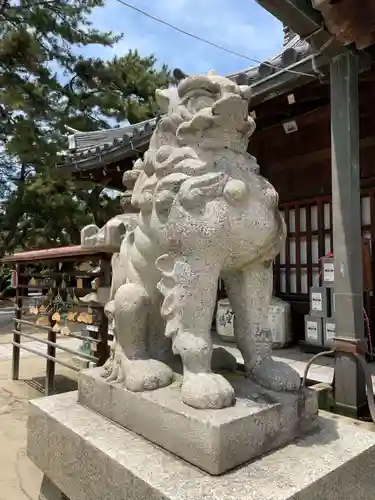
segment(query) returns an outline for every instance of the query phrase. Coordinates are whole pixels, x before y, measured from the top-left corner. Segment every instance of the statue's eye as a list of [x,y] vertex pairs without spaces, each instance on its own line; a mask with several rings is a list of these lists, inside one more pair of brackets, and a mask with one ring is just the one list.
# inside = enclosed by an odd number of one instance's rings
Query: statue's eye
[[194,95],[196,96],[190,98],[184,103],[186,107],[190,112],[191,113],[196,113],[202,110],[203,109],[212,107],[216,101],[214,97],[211,95],[212,96],[203,95],[199,96]]

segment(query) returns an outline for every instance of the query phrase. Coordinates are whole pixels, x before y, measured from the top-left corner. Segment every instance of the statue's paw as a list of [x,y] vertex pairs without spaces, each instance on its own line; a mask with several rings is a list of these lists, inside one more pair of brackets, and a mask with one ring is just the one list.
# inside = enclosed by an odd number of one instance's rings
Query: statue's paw
[[300,376],[297,371],[285,363],[273,360],[272,358],[267,358],[254,367],[249,373],[252,380],[265,388],[280,392],[283,391],[296,391],[300,389],[301,385],[301,381]]
[[123,364],[117,360],[114,360],[107,370],[102,373],[105,378],[106,376],[105,381],[109,383],[119,383],[117,384],[123,383],[125,379],[125,375],[124,368]]
[[138,360],[128,361],[126,364],[125,385],[127,389],[133,392],[140,392],[153,390],[171,385],[173,378],[173,372],[171,368],[159,361],[151,359],[149,360]]
[[110,362],[108,361],[104,364],[100,373],[100,375],[102,378],[106,378],[108,377],[112,370],[113,361],[111,360]]
[[200,373],[196,374],[189,374],[185,375],[181,391],[183,403],[198,409],[218,409],[233,406],[235,402],[235,393],[233,388],[229,382],[221,375],[212,373]]

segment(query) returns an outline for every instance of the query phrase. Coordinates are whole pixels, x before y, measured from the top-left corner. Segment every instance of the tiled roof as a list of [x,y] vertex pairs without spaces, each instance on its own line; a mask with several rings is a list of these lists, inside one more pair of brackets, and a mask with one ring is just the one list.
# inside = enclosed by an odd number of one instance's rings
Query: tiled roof
[[[156,126],[158,119],[154,118],[137,124],[124,127],[92,132],[76,132],[68,137],[69,143],[69,153],[64,156],[64,163],[58,166],[71,169],[86,170],[102,167],[128,157],[137,157],[137,148],[146,149],[150,138]],[[267,98],[265,90],[259,88],[259,84],[270,79],[273,75],[298,62],[312,55],[312,49],[308,42],[302,40],[299,36],[289,32],[284,27],[284,43],[283,50],[274,57],[258,65],[237,73],[229,74],[228,78],[235,80],[240,84],[257,85],[258,97],[260,93],[264,93],[263,99]],[[298,72],[288,72],[289,81],[298,78]],[[312,65],[309,61],[310,73],[314,73]],[[175,70],[183,77],[183,71]],[[272,95],[283,92],[279,90]]]
[[69,152],[64,157],[64,164],[58,166],[62,166],[73,164],[78,168],[90,169],[95,167],[93,163],[97,165],[101,164],[104,166],[110,162],[114,162],[124,158],[124,151],[128,151],[131,154],[136,153],[138,148],[142,148],[149,140],[157,124],[158,118],[154,118],[149,120],[128,126],[104,130],[85,132],[78,131],[68,137],[69,145]]
[[309,43],[301,38],[297,35],[288,32],[284,29],[285,34],[283,50],[272,58],[248,69],[228,75],[228,78],[236,80],[243,75],[246,76],[246,80],[240,83],[250,85],[255,82],[267,77],[297,62],[313,52]]

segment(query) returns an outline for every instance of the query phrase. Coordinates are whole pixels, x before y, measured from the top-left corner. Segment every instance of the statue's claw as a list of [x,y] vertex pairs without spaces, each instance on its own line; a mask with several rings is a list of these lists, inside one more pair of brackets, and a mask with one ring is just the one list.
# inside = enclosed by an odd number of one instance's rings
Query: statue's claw
[[235,402],[235,393],[233,388],[227,380],[222,375],[211,373],[190,373],[185,375],[182,387],[182,399],[185,404],[198,409],[218,409],[233,406]]
[[133,392],[139,392],[153,390],[171,385],[173,378],[173,372],[171,368],[159,361],[151,359],[149,360],[128,360],[124,354],[117,353],[114,360],[106,368],[102,375],[107,383],[114,383],[123,384],[129,390]]
[[105,379],[105,381],[109,383],[113,382],[117,382],[117,380],[119,373],[120,369],[119,364],[115,361],[114,360],[112,367],[112,369],[108,371],[107,376]]
[[301,381],[300,376],[297,371],[285,363],[277,361],[271,358],[266,358],[249,371],[250,378],[260,385],[268,389],[280,392],[283,391],[296,391],[300,389],[301,385]]

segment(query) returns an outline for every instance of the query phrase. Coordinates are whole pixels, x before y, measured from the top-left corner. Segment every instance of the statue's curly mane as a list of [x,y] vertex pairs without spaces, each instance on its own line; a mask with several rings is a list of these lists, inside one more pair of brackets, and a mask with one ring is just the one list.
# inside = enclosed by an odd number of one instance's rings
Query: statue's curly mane
[[[160,214],[167,214],[177,196],[181,205],[187,210],[200,209],[208,200],[222,195],[226,183],[229,179],[228,175],[215,164],[215,156],[212,151],[232,150],[235,154],[246,155],[248,137],[254,132],[255,124],[247,112],[247,101],[241,93],[240,87],[226,79],[208,74],[208,76],[192,77],[183,80],[176,89],[159,92],[158,96],[164,106],[168,103],[168,114],[161,118],[151,139],[149,150],[145,153],[142,166],[144,174],[140,176],[135,187],[132,203],[143,212],[148,213],[154,208]],[[231,108],[229,113],[222,110],[225,106]],[[229,92],[228,97],[223,96],[223,89]]]

